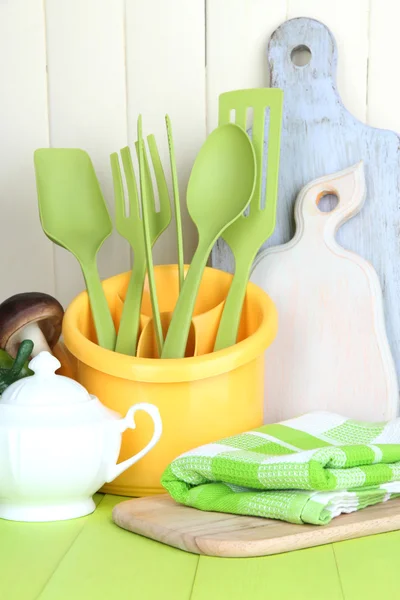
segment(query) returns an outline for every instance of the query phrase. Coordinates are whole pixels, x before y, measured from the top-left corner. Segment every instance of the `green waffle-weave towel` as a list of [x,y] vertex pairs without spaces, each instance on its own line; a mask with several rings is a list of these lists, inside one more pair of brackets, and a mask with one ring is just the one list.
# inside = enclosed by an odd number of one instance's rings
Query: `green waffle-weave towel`
[[400,495],[400,419],[384,423],[358,422],[333,413],[314,412],[276,424],[269,425],[202,446],[179,456],[167,467],[162,477],[162,484],[176,501],[203,510],[266,517],[297,523],[326,524],[334,517],[342,513],[348,513]]

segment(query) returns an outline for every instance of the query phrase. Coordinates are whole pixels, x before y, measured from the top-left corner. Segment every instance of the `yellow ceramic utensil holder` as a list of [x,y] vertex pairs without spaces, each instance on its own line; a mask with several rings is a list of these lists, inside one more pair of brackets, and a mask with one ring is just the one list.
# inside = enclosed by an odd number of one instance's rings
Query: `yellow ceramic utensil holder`
[[[63,354],[66,362],[69,352],[74,358],[75,378],[108,407],[124,414],[133,403],[148,402],[158,406],[163,424],[163,431],[160,441],[143,459],[112,482],[104,487],[103,491],[119,495],[140,496],[163,493],[159,478],[167,465],[178,455],[190,449],[261,425],[263,420],[264,386],[264,350],[272,343],[277,331],[277,312],[271,299],[256,285],[249,282],[243,312],[238,343],[221,351],[182,359],[165,359],[132,357],[109,351],[94,344],[95,334],[86,291],[77,296],[66,310],[63,326],[64,341],[68,352]],[[203,349],[213,347],[221,311],[216,309],[224,300],[232,278],[230,274],[207,267],[203,276],[193,318],[194,326],[197,318],[197,334]],[[178,270],[176,265],[157,266],[155,272],[161,311],[172,312],[179,290]],[[124,433],[120,457],[121,461],[144,447],[151,438],[153,425],[147,414],[137,414],[137,430]],[[104,290],[117,328],[121,305],[129,280],[129,273],[122,273],[103,282]],[[146,283],[142,306],[142,329],[150,319],[151,309],[148,287]],[[71,369],[71,364],[64,367]]]

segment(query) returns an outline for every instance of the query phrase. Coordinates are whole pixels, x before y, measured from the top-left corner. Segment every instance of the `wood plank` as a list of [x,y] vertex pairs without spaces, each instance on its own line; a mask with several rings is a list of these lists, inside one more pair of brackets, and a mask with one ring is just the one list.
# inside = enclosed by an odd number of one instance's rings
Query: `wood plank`
[[400,3],[396,0],[387,0],[383,3],[379,0],[371,0],[370,17],[369,54],[367,101],[368,99],[367,121],[371,126],[387,128],[400,132],[400,113],[398,109],[400,102],[400,81],[397,75],[398,69],[398,26],[400,15]]
[[262,558],[243,559],[222,559],[201,556],[200,559],[191,600],[208,600],[212,599],[225,600],[265,600],[269,599],[284,600],[294,599],[299,600],[343,600],[340,583],[331,545],[319,548],[299,551]]
[[[324,23],[332,32],[337,42],[339,59],[337,74],[337,83],[343,102],[351,113],[359,119],[365,122],[367,110],[367,102],[368,37],[369,27],[369,0],[335,0],[335,2],[322,2],[318,0],[288,0],[287,18],[306,17],[316,19]],[[387,20],[387,11],[381,8],[381,13],[386,15],[385,24]]]
[[1,220],[0,253],[2,257],[0,268],[1,294],[0,301],[15,293],[36,290],[54,294],[53,248],[41,230],[36,197],[36,186],[33,165],[33,153],[36,148],[48,145],[46,65],[45,32],[42,0],[15,0],[11,2],[0,2],[0,71],[1,75],[0,114],[1,143],[0,148],[0,178]]
[[286,0],[245,0],[232,0],[228,3],[224,0],[208,0],[207,5],[207,128],[209,132],[217,126],[218,120],[218,98],[221,93],[236,89],[269,86],[268,66],[266,56],[266,46],[272,33],[286,18]]
[[[136,139],[136,123],[138,114],[142,113],[144,135],[154,133],[171,190],[168,145],[164,117],[167,112],[171,116],[180,189],[185,255],[187,261],[191,258],[196,242],[195,230],[186,209],[185,192],[190,171],[196,155],[205,138],[205,22],[205,11],[204,0],[171,0],[167,2],[127,0],[126,13],[126,35],[129,143],[132,147]],[[158,240],[153,251],[155,262],[161,264],[176,262],[177,256],[175,226],[171,224],[167,232]]]
[[[109,164],[109,154],[127,144],[124,32],[124,0],[47,0],[46,8],[49,96],[50,128],[50,144],[54,147],[80,147],[88,151],[93,161],[105,197],[113,214],[113,196],[111,170]],[[63,249],[56,247],[56,288],[58,298],[66,305],[85,286],[77,261]],[[130,250],[128,244],[114,232],[101,249],[98,262],[101,276],[106,277],[130,269]]]
[[[87,517],[66,521],[43,523],[23,523],[0,520],[0,563],[1,567],[0,586],[0,600],[35,600],[55,570],[65,554],[92,517]],[[103,499],[104,495],[98,494],[93,498],[98,506]]]
[[111,522],[111,511],[115,504],[121,501],[120,497],[107,496],[103,501],[60,564],[58,568],[37,600],[87,600],[91,599],[102,600],[133,598],[142,599],[189,600],[198,560],[196,556],[176,550],[122,530]]
[[340,540],[356,538],[382,532],[392,531],[400,528],[400,499],[396,499],[369,507],[363,510],[334,518],[328,525],[320,526],[302,524],[298,525],[278,520],[202,511],[178,504],[166,495],[124,501],[113,510],[113,520],[121,527],[152,539],[192,553],[220,557],[258,557],[318,546]]
[[399,564],[400,530],[382,535],[375,535],[360,539],[337,543],[333,544],[339,575],[345,599],[350,600],[375,600],[379,598],[395,599],[399,597]]

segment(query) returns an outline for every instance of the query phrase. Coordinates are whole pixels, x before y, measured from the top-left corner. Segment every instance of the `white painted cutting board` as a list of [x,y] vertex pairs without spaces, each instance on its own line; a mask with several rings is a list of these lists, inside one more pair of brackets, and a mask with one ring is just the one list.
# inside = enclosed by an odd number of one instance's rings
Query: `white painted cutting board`
[[[287,244],[264,250],[255,261],[251,279],[268,293],[277,306],[279,318],[278,334],[274,344],[266,351],[266,399],[265,416],[266,422],[277,422],[313,410],[327,410],[361,420],[380,421],[392,418],[396,415],[398,394],[395,368],[386,336],[381,289],[377,275],[370,263],[356,254],[344,249],[335,240],[335,235],[341,225],[360,211],[365,197],[365,181],[362,161],[356,165],[339,173],[313,181],[300,192],[295,205],[296,235]],[[339,201],[331,212],[322,212],[317,204],[325,194],[335,195]]]
[[[312,180],[341,170],[363,159],[365,168],[367,191],[365,206],[361,212],[342,227],[338,234],[338,240],[342,245],[369,260],[377,271],[383,292],[387,331],[399,378],[400,378],[400,173],[399,155],[400,139],[396,133],[372,128],[360,122],[349,113],[342,103],[335,82],[337,55],[336,43],[332,34],[322,23],[308,18],[298,18],[283,23],[272,35],[267,52],[271,76],[270,86],[284,89],[284,101],[277,222],[275,231],[264,247],[269,247],[288,242],[294,235],[293,209],[296,197],[302,187]],[[233,271],[233,262],[229,250],[221,240],[213,250],[212,265],[223,270]],[[310,64],[300,67],[294,65],[291,59],[292,49],[306,45],[312,53]]]

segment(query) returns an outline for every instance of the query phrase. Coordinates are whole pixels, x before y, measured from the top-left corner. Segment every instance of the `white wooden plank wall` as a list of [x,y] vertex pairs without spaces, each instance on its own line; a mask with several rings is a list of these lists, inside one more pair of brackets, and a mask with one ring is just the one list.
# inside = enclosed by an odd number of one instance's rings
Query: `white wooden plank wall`
[[[1,218],[0,253],[0,300],[14,293],[36,289],[54,293],[66,305],[84,284],[75,260],[63,250],[53,246],[42,233],[38,217],[32,155],[35,148],[48,146],[81,147],[90,152],[111,212],[114,207],[108,154],[135,140],[137,114],[143,113],[145,133],[155,133],[168,174],[169,166],[163,115],[169,112],[173,125],[182,199],[193,160],[206,135],[217,124],[217,100],[220,93],[231,89],[267,85],[266,45],[273,30],[286,19],[301,16],[319,19],[332,29],[339,48],[338,87],[345,104],[359,119],[375,126],[400,130],[400,86],[397,74],[397,24],[400,18],[400,4],[396,0],[189,0],[0,0],[0,202]],[[131,263],[128,245],[115,234],[105,244],[99,256],[100,274],[104,277],[128,269]],[[176,257],[174,230],[173,226],[158,242],[155,251],[155,262],[174,262]],[[186,260],[190,259],[196,240],[195,231],[186,212],[184,216]]]

